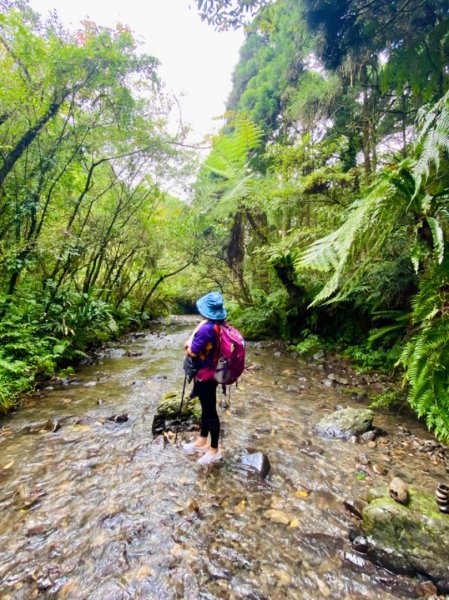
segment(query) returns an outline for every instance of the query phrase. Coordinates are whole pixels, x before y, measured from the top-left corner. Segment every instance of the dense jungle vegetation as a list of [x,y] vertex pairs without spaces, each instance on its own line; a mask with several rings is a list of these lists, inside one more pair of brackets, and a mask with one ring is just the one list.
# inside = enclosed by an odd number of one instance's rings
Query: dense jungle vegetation
[[445,1],[281,0],[267,4],[257,1],[197,0],[201,16],[222,30],[245,23],[246,37],[234,73],[225,129],[214,139],[211,151],[199,169],[191,200],[181,201],[166,183],[187,180],[195,165],[183,147],[182,131],[170,136],[166,126],[169,103],[157,77],[157,58],[141,55],[130,31],[121,27],[111,31],[88,21],[78,33],[66,32],[56,20],[43,24],[24,2],[1,0],[0,32],[1,236],[1,401],[6,409],[14,395],[119,331],[170,310],[189,310],[198,294],[220,288],[231,306],[232,320],[250,337],[283,336],[304,356],[323,347],[340,350],[362,368],[398,369],[404,376],[404,385],[411,407],[441,439],[449,440],[449,7]]

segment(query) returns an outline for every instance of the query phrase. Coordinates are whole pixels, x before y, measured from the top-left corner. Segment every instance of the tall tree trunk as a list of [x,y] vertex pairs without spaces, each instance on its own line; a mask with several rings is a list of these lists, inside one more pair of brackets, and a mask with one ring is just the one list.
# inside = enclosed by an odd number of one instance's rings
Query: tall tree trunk
[[363,135],[362,138],[364,161],[364,172],[368,178],[372,171],[370,152],[371,140],[371,118],[370,103],[368,81],[367,69],[366,65],[363,65],[361,73],[361,81],[363,88],[363,101],[362,124],[362,131]]
[[35,123],[35,125],[26,132],[11,151],[5,158],[3,167],[0,170],[0,185],[2,185],[5,179],[17,161],[31,144],[48,121],[57,114],[66,97],[66,93],[59,101],[53,101],[49,106],[46,113]]

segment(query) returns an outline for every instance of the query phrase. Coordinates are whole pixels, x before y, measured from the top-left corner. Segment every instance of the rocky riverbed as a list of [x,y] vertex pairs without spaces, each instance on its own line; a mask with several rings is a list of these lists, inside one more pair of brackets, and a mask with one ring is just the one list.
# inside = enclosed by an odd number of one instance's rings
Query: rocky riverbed
[[[367,431],[344,437],[329,437],[316,428],[320,420],[341,408],[368,409],[368,395],[382,390],[385,382],[377,375],[355,375],[346,364],[321,356],[309,363],[299,361],[275,343],[249,344],[249,367],[236,390],[219,402],[225,460],[205,469],[196,464],[195,457],[185,456],[171,434],[152,434],[152,423],[162,395],[182,389],[182,343],[196,320],[178,319],[163,327],[127,337],[109,349],[97,364],[82,367],[73,379],[53,383],[49,389],[27,400],[22,410],[1,421],[0,438],[0,543],[0,595],[2,599],[59,598],[119,599],[124,598],[267,598],[336,599],[437,597],[439,579],[417,565],[413,554],[413,568],[393,570],[394,565],[377,560],[363,542],[363,522],[371,523],[364,511],[372,489],[387,489],[393,477],[400,477],[411,490],[412,499],[415,488],[431,502],[437,484],[447,482],[449,453],[409,415],[375,411]],[[270,469],[261,477],[243,457],[251,455],[268,457]],[[178,443],[191,438],[192,432],[181,433]]]

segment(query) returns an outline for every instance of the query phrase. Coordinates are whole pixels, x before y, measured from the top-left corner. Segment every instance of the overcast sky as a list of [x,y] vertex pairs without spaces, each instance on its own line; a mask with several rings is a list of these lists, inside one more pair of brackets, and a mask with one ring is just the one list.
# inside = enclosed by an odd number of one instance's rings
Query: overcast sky
[[75,30],[80,27],[80,21],[87,18],[107,27],[114,27],[118,23],[129,26],[144,43],[142,49],[158,58],[162,62],[159,72],[169,91],[175,94],[181,105],[184,122],[190,123],[193,129],[190,141],[199,143],[207,133],[218,129],[220,123],[212,119],[223,114],[226,100],[231,88],[231,73],[238,60],[238,50],[244,39],[243,31],[217,32],[201,20],[197,12],[195,0],[29,0],[31,7],[45,17],[49,11],[55,9],[65,25]]

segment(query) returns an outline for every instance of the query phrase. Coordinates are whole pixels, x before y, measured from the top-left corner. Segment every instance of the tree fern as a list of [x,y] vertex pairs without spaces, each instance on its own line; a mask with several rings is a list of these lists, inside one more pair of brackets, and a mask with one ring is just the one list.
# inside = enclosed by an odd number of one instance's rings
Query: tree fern
[[418,132],[417,145],[419,156],[417,160],[413,171],[416,182],[416,188],[418,191],[421,185],[429,176],[432,165],[438,170],[442,151],[449,151],[449,90],[429,111],[429,107],[423,107],[418,116]]
[[214,141],[213,149],[205,162],[205,168],[214,174],[229,180],[240,177],[247,164],[251,152],[257,149],[261,146],[263,135],[262,129],[243,116],[239,116],[232,121],[228,130],[221,133]]
[[405,212],[414,190],[410,186],[408,165],[405,161],[396,171],[391,173],[385,172],[380,175],[377,182],[362,199],[353,204],[346,220],[340,228],[311,245],[296,261],[296,269],[310,269],[332,273],[329,280],[313,301],[313,305],[327,301],[339,290],[338,294],[333,297],[332,301],[339,300],[351,293],[357,285],[363,267],[381,248]]

